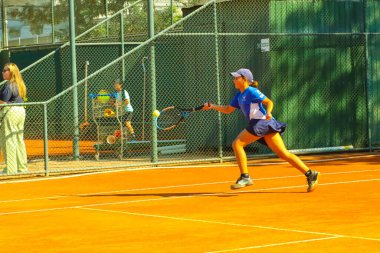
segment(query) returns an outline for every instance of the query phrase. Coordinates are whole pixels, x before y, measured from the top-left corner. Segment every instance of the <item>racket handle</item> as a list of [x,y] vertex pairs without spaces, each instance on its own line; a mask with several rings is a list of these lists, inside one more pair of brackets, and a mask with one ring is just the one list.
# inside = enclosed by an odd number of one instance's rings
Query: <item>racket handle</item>
[[198,111],[202,109],[203,107],[204,106],[199,106],[194,108],[193,107],[193,111]]
[[[203,105],[193,108],[193,111],[198,111],[203,109],[204,105]],[[212,106],[211,105],[210,102],[207,102],[208,107]]]

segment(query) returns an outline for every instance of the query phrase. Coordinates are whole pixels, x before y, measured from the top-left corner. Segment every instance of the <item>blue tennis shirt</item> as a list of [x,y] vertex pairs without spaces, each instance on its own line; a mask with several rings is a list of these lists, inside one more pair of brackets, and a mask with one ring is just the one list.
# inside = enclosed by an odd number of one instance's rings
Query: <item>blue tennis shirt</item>
[[249,121],[252,119],[265,119],[266,117],[266,111],[264,107],[263,106],[262,102],[266,97],[263,93],[258,90],[257,88],[249,86],[242,94],[240,90],[230,102],[230,105],[238,109],[241,109],[246,119]]

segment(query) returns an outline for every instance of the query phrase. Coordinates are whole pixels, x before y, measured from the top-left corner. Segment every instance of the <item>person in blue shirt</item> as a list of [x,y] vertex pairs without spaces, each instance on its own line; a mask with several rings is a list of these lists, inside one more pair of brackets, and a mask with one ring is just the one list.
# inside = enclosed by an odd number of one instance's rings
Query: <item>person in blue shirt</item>
[[[25,108],[22,106],[7,106],[5,107],[0,107],[0,144],[6,166],[2,172],[4,174],[16,174],[20,172],[27,172],[27,157],[25,144],[23,138],[25,118]],[[8,81],[0,88],[0,104],[6,104],[23,103],[26,96],[26,87],[18,67],[13,63],[6,63],[2,71],[2,75],[3,79]]]
[[256,141],[266,145],[276,153],[279,157],[288,162],[306,176],[308,185],[307,191],[310,192],[314,190],[318,183],[319,172],[310,169],[295,155],[288,151],[282,139],[281,135],[285,130],[287,124],[277,121],[272,115],[274,103],[258,89],[258,83],[254,80],[252,72],[248,69],[243,68],[229,74],[235,77],[233,81],[236,89],[239,90],[235,96],[230,102],[230,104],[225,106],[205,103],[204,110],[208,110],[213,109],[222,113],[229,114],[238,109],[242,111],[247,121],[249,122],[247,127],[239,134],[233,142],[232,146],[237,162],[241,174],[235,184],[231,185],[231,189],[238,189],[243,187],[252,185],[254,183],[248,173],[247,158],[244,147]]
[[121,80],[117,78],[114,82],[114,88],[116,92],[116,100],[119,104],[123,105],[122,107],[124,111],[122,113],[125,120],[125,124],[129,132],[130,136],[129,140],[133,141],[136,140],[134,129],[131,122],[132,120],[133,113],[133,109],[129,93],[124,89],[123,88],[123,84]]

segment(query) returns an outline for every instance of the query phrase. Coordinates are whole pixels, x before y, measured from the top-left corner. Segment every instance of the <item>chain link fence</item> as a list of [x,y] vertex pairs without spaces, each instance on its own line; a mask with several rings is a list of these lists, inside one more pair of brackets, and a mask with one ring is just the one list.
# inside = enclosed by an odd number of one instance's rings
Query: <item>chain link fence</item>
[[[0,3],[0,9],[2,24],[0,28],[3,36],[0,39],[0,48],[11,48],[49,44],[64,43],[69,40],[69,1],[49,0],[43,0],[37,1],[29,0],[2,0]],[[129,25],[125,28],[125,32],[129,34],[129,39],[143,41],[146,36],[147,25],[146,18],[146,9],[147,1],[106,0],[87,1],[86,0],[75,1],[76,34],[81,34],[95,26],[121,10],[127,8],[125,23]],[[197,1],[173,0],[155,0],[155,30],[158,32],[175,22],[182,17],[181,8],[190,5],[197,4]],[[111,38],[120,35],[115,33],[120,28],[115,26],[114,20],[109,20],[103,26],[99,26],[92,34],[97,36],[91,40],[105,41],[109,42]],[[140,5],[135,3],[140,1]]]
[[[236,92],[229,73],[243,67],[251,69],[259,83],[259,89],[275,103],[273,114],[278,120],[287,123],[288,127],[283,137],[288,149],[309,152],[343,150],[349,147],[359,151],[376,148],[380,144],[379,127],[380,44],[380,1],[259,1],[238,0],[234,1],[210,1],[203,5],[185,9],[186,17],[156,34],[155,38],[149,39],[143,28],[141,37],[128,35],[128,13],[126,8],[77,38],[77,70],[79,83],[73,85],[71,80],[70,51],[68,46],[62,47],[52,54],[23,72],[29,90],[28,101],[44,101],[40,103],[28,104],[24,136],[27,148],[30,174],[62,173],[74,171],[161,165],[169,163],[180,163],[212,161],[218,162],[233,159],[231,142],[247,124],[239,111],[229,115],[222,115],[214,111],[202,111],[193,113],[184,123],[170,131],[161,131],[156,129],[151,111],[173,105],[181,107],[194,107],[209,101],[219,104],[228,104]],[[125,123],[126,119],[114,96],[114,79],[124,80],[123,89],[127,90],[134,111],[131,121],[135,134],[133,138]],[[265,146],[255,143],[247,147],[248,154],[253,155],[272,153]],[[99,30],[105,30],[108,25],[110,33],[106,40],[97,35]],[[145,3],[136,2],[136,8],[140,10]],[[78,108],[78,118],[75,118],[74,108]]]

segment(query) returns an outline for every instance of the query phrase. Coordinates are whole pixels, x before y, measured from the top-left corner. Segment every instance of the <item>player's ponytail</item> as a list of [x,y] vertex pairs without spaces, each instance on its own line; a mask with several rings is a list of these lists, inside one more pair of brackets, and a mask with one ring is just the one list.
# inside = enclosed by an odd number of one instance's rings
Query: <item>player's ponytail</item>
[[257,88],[258,88],[259,84],[257,81],[252,81],[250,84],[250,86]]
[[249,82],[249,86],[253,87],[258,88],[259,84],[258,82],[254,80],[252,81],[248,80],[245,76],[242,76],[243,79]]

